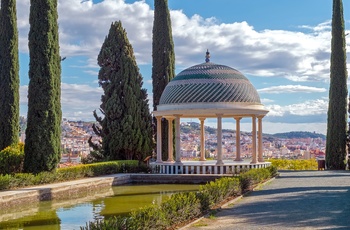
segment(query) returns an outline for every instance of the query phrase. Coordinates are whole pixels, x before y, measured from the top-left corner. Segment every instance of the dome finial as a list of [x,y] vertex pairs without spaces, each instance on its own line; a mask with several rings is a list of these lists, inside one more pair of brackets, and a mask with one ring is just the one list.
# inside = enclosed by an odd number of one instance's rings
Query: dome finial
[[210,53],[207,48],[206,57],[205,55],[206,59],[205,60],[207,63],[210,62]]

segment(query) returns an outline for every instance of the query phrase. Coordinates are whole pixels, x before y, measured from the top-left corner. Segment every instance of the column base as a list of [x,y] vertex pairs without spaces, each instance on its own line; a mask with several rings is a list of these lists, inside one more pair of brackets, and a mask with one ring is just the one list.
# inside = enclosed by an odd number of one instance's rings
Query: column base
[[240,158],[237,158],[233,161],[244,161],[244,160]]
[[225,163],[221,160],[217,160],[216,165],[223,165]]

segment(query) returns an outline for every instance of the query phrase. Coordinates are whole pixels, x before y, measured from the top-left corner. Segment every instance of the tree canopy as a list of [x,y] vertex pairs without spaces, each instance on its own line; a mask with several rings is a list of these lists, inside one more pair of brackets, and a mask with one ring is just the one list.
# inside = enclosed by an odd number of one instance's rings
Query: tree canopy
[[152,133],[152,119],[150,114],[146,90],[142,88],[143,80],[136,62],[131,44],[130,44],[125,30],[122,26],[122,22],[118,21],[111,24],[108,36],[105,39],[98,56],[98,65],[101,66],[98,77],[99,83],[104,92],[101,99],[100,111],[104,117],[99,117],[95,111],[94,116],[101,126],[99,130],[95,125],[95,129],[102,138],[102,144],[103,154],[106,159],[136,159],[140,160],[147,155],[151,154],[153,146]]
[[61,60],[59,52],[59,46],[57,0],[43,1],[31,0],[30,10],[29,55],[30,59],[29,68],[28,105],[28,110],[25,148],[24,171],[27,172],[38,173],[44,171],[51,171],[56,168],[60,160],[61,148],[61,121],[62,117],[61,104]]
[[17,15],[16,17],[16,0],[1,0],[0,19],[0,92],[0,150],[1,150],[11,145],[16,145],[19,140],[19,69],[18,46]]

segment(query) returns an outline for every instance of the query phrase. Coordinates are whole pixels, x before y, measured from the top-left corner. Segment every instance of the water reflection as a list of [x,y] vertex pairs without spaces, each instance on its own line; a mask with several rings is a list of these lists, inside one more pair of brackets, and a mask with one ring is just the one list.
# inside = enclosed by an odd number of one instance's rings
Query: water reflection
[[16,207],[10,210],[0,210],[0,229],[10,229],[41,230],[46,229],[50,230],[63,229],[79,229],[80,226],[84,226],[86,222],[102,219],[117,215],[124,215],[135,209],[154,203],[159,204],[173,193],[185,191],[197,191],[200,185],[158,184],[156,185],[130,185],[116,186],[111,188],[107,188],[90,194],[83,194],[73,199],[54,201],[48,201],[28,204],[20,207]]

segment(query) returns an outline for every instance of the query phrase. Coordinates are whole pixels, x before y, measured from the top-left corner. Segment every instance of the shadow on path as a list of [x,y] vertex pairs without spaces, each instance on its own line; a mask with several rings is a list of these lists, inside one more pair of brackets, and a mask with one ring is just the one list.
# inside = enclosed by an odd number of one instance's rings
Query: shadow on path
[[[296,228],[303,229],[350,229],[350,172],[324,171],[282,171],[281,176],[264,186],[261,190],[255,191],[246,196],[234,205],[224,209],[217,213],[218,218],[202,229],[292,229]],[[203,227],[196,227],[197,230]]]

